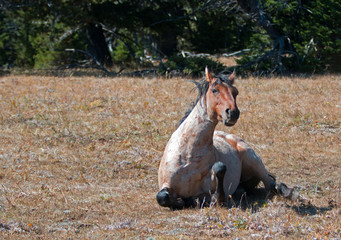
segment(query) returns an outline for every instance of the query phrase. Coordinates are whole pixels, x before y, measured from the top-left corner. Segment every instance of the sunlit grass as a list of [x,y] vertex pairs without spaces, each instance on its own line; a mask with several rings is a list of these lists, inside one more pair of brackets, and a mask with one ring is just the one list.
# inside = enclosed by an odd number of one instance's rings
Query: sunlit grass
[[340,184],[341,160],[340,155],[341,77],[332,75],[307,78],[240,79],[235,83],[240,93],[237,100],[241,113],[240,120],[232,129],[219,125],[218,129],[239,135],[251,145],[262,158],[267,168],[282,182],[299,189],[302,197],[311,203],[304,205],[286,202],[281,198],[265,203],[257,212],[235,208],[213,208],[172,211],[159,207],[154,199],[157,190],[157,169],[166,143],[191,102],[195,99],[194,85],[184,79],[166,79],[71,77],[60,78],[9,75],[0,79],[0,164],[0,237],[12,239],[52,238],[59,239],[73,238],[78,239],[85,238],[89,239],[151,237],[172,239],[244,238],[340,238]]

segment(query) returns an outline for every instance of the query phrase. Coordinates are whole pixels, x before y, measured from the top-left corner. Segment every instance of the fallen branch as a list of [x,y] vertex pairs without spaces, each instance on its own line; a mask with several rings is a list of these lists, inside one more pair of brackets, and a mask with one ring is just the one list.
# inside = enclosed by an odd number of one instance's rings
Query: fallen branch
[[65,49],[65,51],[70,52],[79,52],[84,54],[90,57],[96,65],[95,65],[96,67],[95,68],[102,70],[108,74],[110,74],[110,71],[107,70],[93,55],[86,51],[77,49]]
[[231,53],[224,53],[223,56],[226,57],[238,56],[242,55],[246,52],[248,52],[251,50],[249,49],[245,49]]

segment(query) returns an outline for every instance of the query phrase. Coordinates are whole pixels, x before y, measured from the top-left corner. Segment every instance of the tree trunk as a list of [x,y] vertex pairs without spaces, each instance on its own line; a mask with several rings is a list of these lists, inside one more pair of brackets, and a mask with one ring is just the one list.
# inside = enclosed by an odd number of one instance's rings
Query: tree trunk
[[258,0],[237,0],[238,3],[242,10],[249,15],[252,19],[256,21],[258,25],[264,29],[273,41],[273,48],[267,53],[263,56],[258,59],[258,60],[251,62],[245,65],[250,65],[263,60],[266,57],[271,55],[277,57],[276,63],[277,62],[279,66],[278,72],[282,72],[282,54],[286,52],[298,56],[289,38],[281,31],[274,26],[271,16],[268,15],[265,9],[261,6],[261,2]]
[[106,42],[105,39],[102,27],[99,25],[92,24],[88,24],[86,27],[86,31],[88,42],[89,40],[88,50],[97,61],[101,64],[109,67],[112,66],[112,59]]
[[165,56],[169,57],[175,53],[177,49],[177,37],[175,33],[170,29],[168,31],[164,32],[161,33],[160,46],[160,50]]
[[239,5],[245,13],[246,12],[252,19],[256,20],[257,24],[263,28],[273,40],[276,40],[284,35],[278,29],[274,28],[271,17],[270,18],[265,11],[266,10],[261,8],[261,3],[257,0],[237,0],[237,1]]

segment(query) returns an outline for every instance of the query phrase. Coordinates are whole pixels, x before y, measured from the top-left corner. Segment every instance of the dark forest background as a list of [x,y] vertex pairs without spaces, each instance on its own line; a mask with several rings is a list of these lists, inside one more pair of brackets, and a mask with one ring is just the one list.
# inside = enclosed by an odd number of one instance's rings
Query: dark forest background
[[14,69],[58,69],[81,68],[98,68],[108,73],[128,69],[152,68],[162,73],[173,71],[196,75],[206,64],[215,70],[224,70],[224,66],[209,56],[237,57],[237,66],[232,66],[243,72],[264,74],[271,73],[283,74],[297,72],[312,73],[341,72],[341,2],[337,0],[226,0],[215,1],[179,0],[120,0],[116,1],[96,0],[89,1],[69,0],[38,0],[34,1],[13,0],[9,1],[0,1],[0,66],[2,71]]

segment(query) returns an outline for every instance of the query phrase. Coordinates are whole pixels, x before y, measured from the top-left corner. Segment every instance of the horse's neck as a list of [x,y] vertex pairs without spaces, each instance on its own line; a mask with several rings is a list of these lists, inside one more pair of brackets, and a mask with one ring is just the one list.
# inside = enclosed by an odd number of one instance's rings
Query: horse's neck
[[213,149],[213,138],[214,130],[217,124],[217,121],[211,120],[207,113],[206,104],[202,99],[198,102],[189,115],[179,127],[180,135],[180,146],[182,146],[182,152],[185,152],[191,156],[200,155],[204,155],[206,150]]

